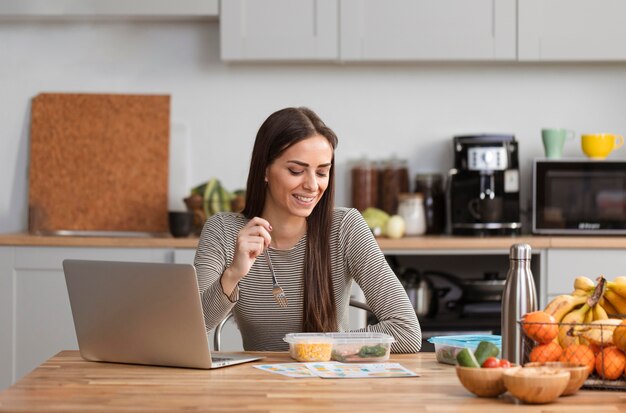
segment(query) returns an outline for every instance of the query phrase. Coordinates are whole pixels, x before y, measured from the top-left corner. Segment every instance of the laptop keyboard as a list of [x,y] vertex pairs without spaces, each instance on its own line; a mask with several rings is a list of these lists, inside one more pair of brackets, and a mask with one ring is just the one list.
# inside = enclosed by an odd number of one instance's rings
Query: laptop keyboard
[[228,361],[232,360],[232,358],[224,357],[212,357],[211,360],[217,362]]

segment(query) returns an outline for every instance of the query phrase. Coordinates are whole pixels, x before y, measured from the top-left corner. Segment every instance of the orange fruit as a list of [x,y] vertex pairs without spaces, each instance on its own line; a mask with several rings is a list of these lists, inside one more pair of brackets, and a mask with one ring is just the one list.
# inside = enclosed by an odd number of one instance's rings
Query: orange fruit
[[582,344],[572,344],[564,349],[562,354],[558,360],[562,362],[574,363],[574,364],[587,366],[590,374],[594,372],[595,366],[595,356],[592,350],[589,346]]
[[621,350],[614,346],[610,346],[603,349],[598,353],[595,364],[597,373],[605,379],[612,380],[618,379],[623,373],[626,367],[626,355]]
[[600,345],[593,343],[589,343],[588,345],[596,356],[600,352],[602,348]]
[[522,318],[522,325],[524,333],[533,340],[539,343],[545,344],[551,342],[558,334],[558,326],[553,316],[543,311],[536,311],[525,314]]
[[537,345],[530,353],[529,358],[531,362],[551,362],[558,361],[563,352],[563,350],[557,341],[551,341],[550,343]]
[[613,343],[621,350],[626,352],[626,318],[613,330]]

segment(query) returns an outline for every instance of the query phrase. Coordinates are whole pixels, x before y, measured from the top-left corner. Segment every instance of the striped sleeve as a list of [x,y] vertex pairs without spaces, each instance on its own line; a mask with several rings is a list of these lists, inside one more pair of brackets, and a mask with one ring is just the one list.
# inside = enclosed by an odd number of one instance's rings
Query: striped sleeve
[[194,261],[197,273],[199,289],[207,332],[216,326],[230,312],[234,305],[231,300],[236,299],[238,295],[238,286],[230,297],[225,294],[222,288],[220,280],[222,274],[230,264],[232,257],[228,257],[227,253],[231,248],[226,247],[228,233],[234,229],[225,227],[222,216],[218,214],[209,218],[206,222],[200,238]]
[[340,241],[345,252],[346,267],[351,276],[357,283],[364,293],[366,301],[379,321],[378,324],[366,326],[365,331],[386,333],[394,337],[396,342],[392,344],[391,349],[393,353],[414,353],[420,350],[422,341],[420,325],[414,310],[403,287],[387,262],[375,239],[361,214],[355,209],[349,209],[343,219],[340,231]]

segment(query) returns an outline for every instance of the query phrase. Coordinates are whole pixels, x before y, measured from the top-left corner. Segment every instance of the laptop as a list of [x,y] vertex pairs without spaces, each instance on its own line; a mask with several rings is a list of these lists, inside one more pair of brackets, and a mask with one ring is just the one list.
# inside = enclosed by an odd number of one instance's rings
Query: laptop
[[195,269],[194,265],[108,261],[72,260],[63,260],[63,266],[80,353],[84,360],[207,369],[222,367],[257,360],[263,357],[215,352],[211,355],[201,304]]

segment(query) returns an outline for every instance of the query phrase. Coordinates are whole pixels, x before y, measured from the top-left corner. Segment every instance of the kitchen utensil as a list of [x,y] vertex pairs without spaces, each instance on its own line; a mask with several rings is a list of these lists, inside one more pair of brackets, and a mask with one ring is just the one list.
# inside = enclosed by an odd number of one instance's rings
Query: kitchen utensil
[[[434,270],[426,270],[422,273],[430,278],[438,277],[457,287],[462,291],[461,296],[458,301],[463,304],[475,302],[479,303],[500,301],[506,280],[498,278],[498,273],[491,271],[485,272],[482,279],[476,279],[462,278],[447,272]],[[456,306],[460,303],[448,302],[449,306]]]
[[482,198],[473,198],[468,204],[468,209],[471,215],[476,219],[483,222],[498,222],[502,219],[503,205],[503,198],[499,197],[495,197],[493,192],[491,192],[490,196]]
[[622,146],[624,142],[623,136],[619,135],[604,133],[597,133],[595,134],[586,134],[582,135],[581,142],[583,152],[591,159],[604,159],[614,150]]
[[421,273],[413,268],[408,268],[402,271],[401,278],[410,301],[415,310],[417,317],[427,317],[431,318],[435,316],[439,307],[439,299],[445,297],[451,289],[447,287],[436,287],[430,277],[425,273]]
[[288,303],[288,300],[285,294],[283,289],[278,284],[273,266],[270,258],[268,249],[265,249],[264,254],[270,270],[272,278],[272,293],[277,304],[281,307],[287,307]]
[[467,390],[476,395],[482,397],[496,397],[506,392],[503,378],[504,368],[479,368],[456,366],[456,373],[461,383]]
[[414,306],[416,314],[418,317],[435,315],[434,314],[436,310],[434,288],[431,281],[426,277],[422,275],[416,280],[415,289],[416,293],[415,294],[416,297]]
[[519,367],[517,368],[506,369],[503,373],[504,384],[507,390],[515,397],[526,403],[537,404],[549,403],[557,399],[563,393],[567,386],[570,378],[570,373],[566,370],[545,369],[544,367]]
[[505,283],[505,279],[498,279],[498,272],[485,272],[482,279],[464,279],[460,280],[462,285],[464,294],[463,298],[465,302],[491,302],[495,301],[500,302]]
[[177,237],[187,237],[191,233],[192,229],[194,216],[193,212],[189,211],[170,211],[168,214],[169,229],[172,236]]
[[560,396],[565,396],[575,394],[582,386],[589,375],[589,371],[588,367],[573,363],[561,362],[533,362],[524,364],[524,367],[543,367],[566,370],[570,372],[570,379],[566,388]]
[[546,157],[550,159],[559,159],[562,155],[564,145],[567,139],[574,138],[575,135],[573,131],[567,129],[549,128],[545,128],[541,130],[542,140],[544,146]]

